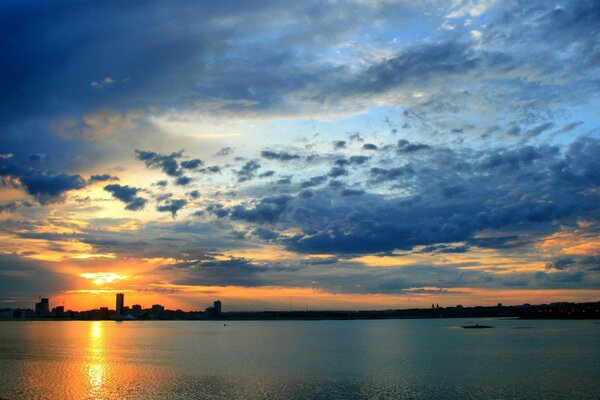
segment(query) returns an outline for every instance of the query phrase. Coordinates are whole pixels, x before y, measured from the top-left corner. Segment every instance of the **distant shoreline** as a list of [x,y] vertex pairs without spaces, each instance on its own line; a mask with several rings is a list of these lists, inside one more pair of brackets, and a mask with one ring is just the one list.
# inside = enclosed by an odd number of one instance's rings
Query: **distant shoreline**
[[[0,318],[0,321],[90,321],[105,320],[119,322],[164,321],[253,321],[302,320],[306,321],[325,320],[373,320],[396,319],[429,319],[452,318],[494,318],[532,320],[536,319],[551,320],[600,320],[600,302],[578,303],[561,303],[534,305],[526,304],[514,306],[484,306],[464,307],[459,305],[454,307],[436,307],[421,309],[377,310],[363,311],[239,311],[223,312],[216,315],[206,315],[197,311],[184,312],[179,310],[175,312],[167,310],[157,314],[151,314],[129,315],[122,317],[115,316],[114,311],[104,318],[90,317],[92,314],[79,313],[75,316],[63,315],[64,316]],[[5,313],[11,309],[4,309]]]

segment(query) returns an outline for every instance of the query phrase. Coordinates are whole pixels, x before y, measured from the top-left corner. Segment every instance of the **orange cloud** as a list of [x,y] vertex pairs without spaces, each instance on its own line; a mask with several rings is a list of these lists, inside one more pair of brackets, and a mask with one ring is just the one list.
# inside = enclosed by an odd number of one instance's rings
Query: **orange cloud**
[[539,248],[547,252],[557,252],[570,255],[593,255],[600,252],[600,238],[591,233],[585,232],[578,230],[572,231],[563,231],[555,233],[546,237],[538,245]]

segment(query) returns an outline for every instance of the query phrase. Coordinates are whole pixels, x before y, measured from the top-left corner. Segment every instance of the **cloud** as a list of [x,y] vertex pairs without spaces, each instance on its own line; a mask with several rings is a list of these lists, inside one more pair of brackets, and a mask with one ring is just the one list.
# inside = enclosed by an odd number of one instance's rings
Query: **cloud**
[[185,176],[180,176],[175,180],[175,184],[181,186],[185,186],[191,183],[192,182],[192,178]]
[[309,179],[309,180],[304,181],[299,185],[303,188],[313,187],[318,186],[322,184],[327,180],[327,176],[314,176]]
[[190,160],[186,160],[181,162],[180,164],[182,168],[189,169],[195,169],[202,165],[203,165],[203,161],[199,159],[192,159]]
[[229,155],[233,153],[233,149],[230,147],[224,147],[220,149],[216,154],[218,156],[224,157]]
[[266,172],[259,174],[259,178],[263,178],[270,177],[275,175],[275,171],[271,170],[267,171],[264,171]]
[[[381,252],[399,249],[409,250],[416,246],[435,246],[463,242],[480,247],[507,248],[522,246],[527,243],[517,237],[508,235],[491,238],[475,237],[475,233],[528,224],[531,235],[537,230],[549,229],[558,221],[572,222],[573,216],[599,209],[594,194],[585,194],[587,189],[600,183],[600,177],[592,163],[600,153],[600,143],[594,139],[577,139],[564,153],[546,145],[519,147],[502,151],[452,151],[447,148],[428,147],[428,157],[413,160],[411,165],[386,168],[374,167],[368,171],[371,184],[394,182],[401,195],[385,195],[343,189],[340,200],[332,201],[341,185],[326,186],[318,190],[303,191],[296,197],[264,197],[253,207],[240,205],[227,210],[222,216],[257,224],[276,223],[300,232],[292,235],[281,232],[278,241],[294,252],[344,254]],[[301,189],[317,187],[326,181],[326,176],[317,176],[298,184]],[[453,246],[449,247],[427,247],[440,253],[459,253],[467,251],[466,247]]]
[[546,264],[546,270],[550,270],[554,269],[560,271],[564,270],[569,269],[571,265],[575,263],[575,260],[574,260],[570,258],[564,258],[551,263]]
[[186,277],[174,281],[174,284],[210,286],[237,286],[252,287],[264,285],[266,282],[258,276],[262,268],[255,265],[249,260],[241,257],[231,257],[224,260],[206,260],[183,262],[167,266],[166,269],[186,272]]
[[341,195],[346,197],[349,196],[359,196],[365,194],[365,191],[363,190],[351,189],[343,189],[341,193]]
[[136,196],[141,189],[124,185],[112,184],[104,187],[104,190],[112,194],[113,197],[125,203],[126,205],[125,209],[133,211],[137,211],[143,209],[147,201],[146,199]]
[[243,205],[235,206],[230,210],[230,217],[235,220],[242,220],[250,222],[263,223],[270,223],[274,222],[286,211],[288,204],[291,200],[291,196],[283,195],[284,196],[265,197],[253,206],[248,207]]
[[261,150],[261,156],[266,159],[283,161],[283,162],[287,161],[300,159],[300,156],[296,154],[291,154],[287,152],[276,152],[267,150],[263,150],[262,152]]
[[243,165],[241,169],[237,171],[238,182],[243,182],[253,179],[256,174],[257,170],[261,168],[261,164],[255,160],[250,160]]
[[415,143],[411,143],[406,140],[402,139],[397,142],[397,151],[400,153],[411,153],[423,150],[426,150],[430,148],[430,146],[425,144]]
[[166,201],[166,204],[160,205],[157,206],[157,211],[162,212],[170,212],[172,215],[172,217],[175,217],[178,211],[184,207],[187,203],[188,202],[184,199],[170,199]]
[[55,272],[51,264],[26,258],[26,257],[8,254],[4,254],[0,260],[0,307],[16,307],[13,302],[22,307],[32,308],[39,295],[47,297],[75,287],[74,279],[69,275]]
[[73,175],[61,174],[55,175],[44,173],[32,173],[27,175],[22,175],[20,179],[27,192],[35,197],[43,205],[56,200],[64,193],[73,190],[78,190],[83,188],[87,185],[80,175]]
[[78,174],[72,175],[60,173],[49,172],[23,166],[13,156],[0,158],[0,177],[17,179],[17,181],[12,181],[14,185],[20,185],[31,195],[37,199],[40,204],[44,205],[62,200],[62,196],[67,192],[84,188],[87,184],[85,180]]
[[352,156],[348,159],[343,158],[335,160],[335,164],[341,167],[348,165],[362,165],[366,163],[370,158],[371,157],[363,156]]
[[387,169],[376,167],[370,169],[369,173],[371,177],[372,182],[379,183],[383,182],[396,180],[400,178],[404,178],[409,177],[415,173],[413,169],[409,164],[404,166]]
[[339,167],[332,167],[328,173],[327,175],[330,177],[334,178],[342,176],[348,175],[348,171],[346,169]]
[[154,168],[161,168],[166,175],[174,177],[178,177],[181,173],[177,159],[183,157],[183,151],[176,152],[166,155],[150,151],[135,150],[136,158],[144,162],[147,167]]
[[341,140],[336,140],[338,141],[334,141],[333,144],[335,150],[344,149],[346,146],[346,142]]
[[362,146],[363,151],[364,150],[369,150],[374,151],[378,150],[378,146],[374,144],[371,143],[367,143]]
[[107,174],[103,174],[99,175],[92,175],[88,180],[89,183],[103,182],[110,181],[118,181],[119,179],[118,177]]

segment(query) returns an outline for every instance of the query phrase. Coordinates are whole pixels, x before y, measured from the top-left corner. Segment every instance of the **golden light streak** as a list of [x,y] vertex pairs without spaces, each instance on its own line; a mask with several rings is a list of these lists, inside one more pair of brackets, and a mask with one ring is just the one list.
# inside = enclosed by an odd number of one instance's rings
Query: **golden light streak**
[[84,254],[79,254],[71,257],[71,258],[76,259],[81,259],[100,258],[104,258],[115,259],[116,257],[113,253],[103,254],[98,254],[82,253]]
[[378,256],[368,255],[349,259],[348,261],[360,262],[370,267],[384,267],[407,266],[421,263],[430,261],[432,257],[422,256],[403,256],[399,257],[389,256]]
[[128,279],[128,276],[126,275],[117,274],[112,272],[99,272],[95,273],[82,273],[78,276],[88,279],[92,280],[93,283],[97,285],[103,285],[101,284],[111,283],[117,280],[123,280]]
[[575,230],[573,231],[563,231],[555,233],[544,238],[537,246],[544,251],[549,252],[558,252],[570,255],[593,255],[600,252],[600,239],[593,233],[583,232],[579,230]]
[[98,398],[102,395],[104,382],[106,377],[106,361],[104,355],[103,326],[101,321],[92,321],[90,327],[90,335],[87,352],[90,361],[87,367],[87,370],[89,389],[90,394],[92,394],[94,398]]

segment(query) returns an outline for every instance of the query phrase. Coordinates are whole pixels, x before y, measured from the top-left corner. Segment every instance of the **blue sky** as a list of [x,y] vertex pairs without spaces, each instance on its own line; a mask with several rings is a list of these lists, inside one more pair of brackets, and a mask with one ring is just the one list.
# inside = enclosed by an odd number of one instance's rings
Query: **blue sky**
[[1,6],[0,93],[0,306],[26,306],[41,294],[67,300],[76,308],[99,306],[120,290],[142,303],[159,300],[171,307],[196,307],[216,296],[238,309],[283,308],[292,296],[301,304],[316,308],[380,308],[440,304],[574,300],[597,300],[600,287],[599,182],[600,9],[595,1],[454,1],[221,2],[214,4],[191,2],[4,2]]

